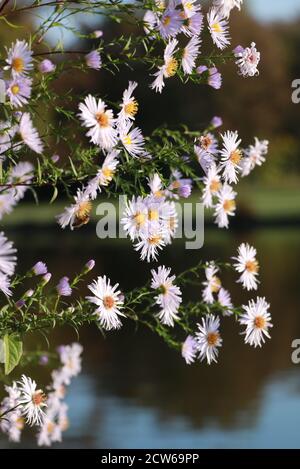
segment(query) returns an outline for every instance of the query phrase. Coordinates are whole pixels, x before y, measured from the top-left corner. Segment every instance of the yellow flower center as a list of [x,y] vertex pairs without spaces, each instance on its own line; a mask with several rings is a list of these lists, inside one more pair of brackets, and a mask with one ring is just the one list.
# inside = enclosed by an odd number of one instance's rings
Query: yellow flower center
[[124,145],[130,145],[132,144],[132,140],[130,136],[128,135],[124,137],[123,140]]
[[165,16],[165,18],[164,18],[162,23],[163,23],[164,26],[168,26],[169,25],[171,21],[171,17],[169,16]]
[[24,69],[24,62],[22,58],[14,58],[12,61],[12,66],[13,70],[17,72],[17,73],[21,73]]
[[171,58],[168,62],[166,66],[166,75],[167,77],[171,77],[175,75],[178,67],[178,63],[176,59],[175,58]]
[[97,113],[96,115],[96,119],[100,127],[108,127],[109,125],[109,119],[108,115],[104,112],[102,113]]
[[134,217],[135,222],[138,227],[142,226],[146,221],[146,216],[145,214],[141,212],[137,212]]
[[175,189],[179,189],[181,185],[179,181],[174,181],[172,184],[172,188]]
[[17,85],[13,85],[11,88],[11,92],[15,95],[17,95],[19,93],[20,89],[21,88]]
[[163,197],[163,192],[159,190],[154,192],[155,197],[159,198]]
[[22,430],[24,427],[24,418],[22,417],[18,417],[16,423],[17,428],[20,430]]
[[206,136],[202,136],[200,139],[201,146],[203,149],[207,150],[212,143],[212,139],[207,134]]
[[210,190],[212,193],[216,193],[220,190],[221,186],[221,182],[219,180],[215,179],[211,181],[210,186]]
[[159,218],[159,214],[158,210],[152,209],[151,208],[148,212],[148,219],[151,221],[157,221]]
[[132,101],[124,106],[124,110],[126,114],[133,117],[134,116],[135,116],[138,110],[138,104],[136,100],[132,100]]
[[107,167],[102,169],[102,173],[105,178],[109,178],[112,177],[112,176],[114,172],[113,170]]
[[254,260],[246,262],[246,266],[245,266],[247,271],[251,273],[257,273],[259,270],[259,265],[257,260]]
[[235,165],[239,164],[240,161],[242,157],[241,151],[240,150],[236,150],[232,152],[231,151],[230,157],[231,158],[229,158],[231,162]]
[[149,244],[151,245],[155,245],[159,244],[159,243],[161,240],[161,236],[159,235],[155,235],[149,238],[148,239]]
[[186,2],[184,5],[184,6],[186,9],[191,11],[193,7],[193,4],[190,2]]
[[216,22],[218,23],[214,23],[211,27],[211,28],[214,33],[222,33],[223,30],[220,24],[221,23]]
[[234,200],[225,200],[223,204],[223,208],[225,212],[229,212],[233,211],[236,207],[236,204]]
[[47,426],[47,430],[49,434],[53,433],[55,426],[53,423],[54,422],[49,421],[51,422],[48,422]]
[[90,212],[91,212],[92,206],[91,202],[88,200],[83,202],[79,205],[79,206],[76,212],[76,218],[81,221],[85,219],[89,216]]
[[106,309],[111,309],[115,304],[115,300],[110,296],[105,296],[103,299],[103,304]]
[[221,286],[221,280],[216,276],[215,275],[212,279],[211,287],[211,291],[214,293],[216,293],[220,290]]
[[263,329],[264,328],[266,324],[266,320],[261,316],[257,316],[254,320],[254,326],[259,329]]
[[36,391],[32,396],[32,401],[34,405],[38,407],[42,405],[46,400],[46,397],[44,393],[40,390],[38,391]]
[[207,342],[209,346],[215,346],[217,343],[219,339],[219,334],[216,332],[212,332],[207,334]]

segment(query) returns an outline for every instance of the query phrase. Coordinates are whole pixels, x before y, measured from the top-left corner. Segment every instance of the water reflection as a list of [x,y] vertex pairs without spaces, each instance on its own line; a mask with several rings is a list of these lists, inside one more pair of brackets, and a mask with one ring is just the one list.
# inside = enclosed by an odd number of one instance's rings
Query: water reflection
[[[83,374],[74,380],[69,392],[71,427],[66,434],[62,447],[204,447],[300,447],[300,439],[297,428],[300,405],[300,369],[291,363],[291,341],[300,336],[299,291],[299,277],[300,232],[296,229],[284,230],[265,229],[246,233],[218,233],[214,230],[207,230],[205,246],[201,251],[186,251],[180,242],[163,253],[160,262],[174,266],[174,271],[181,271],[202,257],[206,259],[215,258],[226,260],[234,254],[233,247],[246,240],[258,247],[261,268],[261,287],[258,293],[266,296],[271,303],[274,326],[271,339],[262,350],[256,350],[244,345],[239,326],[230,319],[224,320],[222,333],[224,342],[218,366],[199,365],[187,367],[176,353],[168,349],[162,341],[145,330],[135,330],[131,323],[119,332],[111,334],[104,340],[97,330],[88,328],[82,330],[81,341],[85,348]],[[128,242],[105,243],[83,232],[50,234],[34,232],[27,236],[15,232],[7,233],[16,243],[22,256],[21,263],[26,268],[38,259],[34,257],[38,251],[57,278],[79,270],[82,264],[92,256],[97,259],[97,274],[105,273],[120,284],[125,290],[144,282],[149,275],[147,265],[141,263]],[[236,285],[232,288],[234,276],[224,276],[224,285],[231,289],[234,301],[238,304],[251,298]],[[60,330],[50,336],[51,345],[76,340],[72,330]],[[27,447],[32,444],[33,439],[26,436],[22,443]],[[188,295],[197,298],[201,293],[194,288]],[[7,447],[7,443],[1,436],[0,447]]]

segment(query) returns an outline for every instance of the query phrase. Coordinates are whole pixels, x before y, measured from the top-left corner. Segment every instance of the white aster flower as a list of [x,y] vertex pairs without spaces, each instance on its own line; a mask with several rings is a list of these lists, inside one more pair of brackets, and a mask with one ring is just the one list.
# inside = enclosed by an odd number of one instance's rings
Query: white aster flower
[[17,127],[16,125],[12,125],[10,122],[6,121],[1,121],[0,124],[0,159],[1,161],[4,157],[4,153],[9,149],[12,147],[12,140],[15,135],[17,131]]
[[158,23],[159,19],[156,13],[155,13],[151,10],[147,10],[143,18],[144,28],[145,33],[151,38],[153,39],[155,37],[153,34],[154,30],[155,30]]
[[255,136],[255,144],[249,146],[249,148],[245,150],[245,157],[241,160],[242,174],[241,172],[242,177],[248,176],[251,172],[256,166],[261,166],[266,160],[266,156],[268,152],[268,148],[269,142],[266,140],[260,141]]
[[259,270],[259,264],[256,258],[257,253],[256,249],[248,244],[242,243],[238,249],[238,257],[232,258],[237,261],[234,265],[236,271],[240,273],[241,275],[238,281],[243,284],[243,287],[249,291],[254,289],[256,291],[258,282],[257,278]]
[[120,152],[119,150],[112,150],[106,157],[103,163],[101,168],[97,172],[96,176],[89,181],[85,190],[85,194],[89,195],[92,201],[96,198],[99,191],[101,191],[101,186],[107,186],[111,182],[114,175],[117,167],[119,163],[118,156]]
[[182,67],[185,74],[191,74],[195,66],[196,59],[199,54],[200,44],[201,44],[201,40],[199,37],[195,36],[193,37],[192,37],[183,51],[182,62]]
[[78,375],[81,371],[81,355],[84,348],[78,343],[73,343],[73,344],[60,347],[59,352],[60,360],[63,365],[61,371],[63,379],[62,383],[66,385],[70,384],[70,379]]
[[132,156],[135,157],[143,156],[145,153],[144,145],[145,143],[144,138],[140,129],[136,127],[132,129],[131,128],[132,125],[130,121],[129,123],[121,125],[119,128],[119,136],[122,143],[127,152]]
[[46,397],[42,390],[37,390],[36,388],[37,386],[35,381],[28,377],[22,375],[21,381],[18,383],[20,391],[20,396],[17,401],[21,408],[22,413],[29,425],[41,425],[43,419],[45,415],[43,409],[46,405]]
[[146,233],[141,233],[139,240],[134,246],[135,250],[140,252],[140,256],[142,260],[147,260],[148,263],[152,260],[156,260],[158,255],[158,250],[160,250],[166,245],[165,238],[165,233],[162,227],[156,229],[150,230]]
[[250,47],[244,48],[246,49],[240,47],[235,50],[236,64],[238,65],[240,74],[245,77],[251,77],[259,75],[258,66],[261,56],[260,52],[256,48],[256,43],[252,42]]
[[128,87],[124,92],[121,106],[121,110],[118,115],[118,121],[122,124],[123,124],[131,120],[134,120],[138,110],[138,103],[135,98],[136,97],[132,96],[133,92],[137,86],[137,83],[135,82],[130,81]]
[[98,315],[100,324],[105,330],[118,329],[122,326],[119,316],[126,316],[121,312],[124,302],[121,298],[121,293],[118,289],[119,284],[111,286],[109,278],[108,280],[105,275],[103,277],[99,277],[95,280],[88,287],[94,296],[87,296],[86,299],[97,306],[95,313]]
[[210,168],[215,162],[215,156],[211,153],[203,149],[200,146],[196,145],[194,147],[194,151],[197,157],[197,159],[199,163],[205,174],[208,174],[208,172]]
[[10,276],[14,274],[16,263],[17,258],[14,254],[16,253],[16,249],[14,247],[13,242],[9,241],[8,240],[3,232],[0,232],[0,272],[1,272],[5,275],[6,275]]
[[260,348],[265,341],[265,337],[270,338],[269,332],[269,328],[273,327],[271,320],[271,316],[269,312],[270,305],[266,302],[265,298],[257,297],[256,301],[252,300],[247,304],[249,305],[243,306],[245,313],[240,316],[239,320],[240,324],[246,326],[245,335],[245,342],[256,348],[258,345]]
[[222,16],[219,13],[214,7],[209,12],[207,16],[208,23],[209,25],[209,29],[212,39],[214,43],[218,48],[222,50],[226,48],[230,43],[228,21]]
[[157,28],[162,38],[165,39],[176,36],[181,29],[183,23],[183,19],[181,16],[179,11],[175,9],[171,4],[164,12],[162,16],[158,21]]
[[219,12],[222,17],[229,18],[231,10],[235,8],[241,9],[241,5],[243,2],[243,0],[214,0],[214,5],[215,7]]
[[183,16],[185,19],[190,18],[192,18],[201,8],[200,4],[196,2],[198,1],[196,0],[181,0],[182,5],[184,13]]
[[85,224],[89,222],[92,206],[89,194],[79,189],[78,188],[76,196],[74,196],[74,202],[71,206],[65,207],[64,212],[57,216],[58,222],[63,229],[67,226],[70,225],[71,230],[78,228]]
[[228,228],[229,224],[229,216],[235,216],[236,206],[235,198],[237,193],[233,191],[232,187],[227,184],[224,184],[221,189],[217,195],[218,200],[215,206],[215,212],[216,222],[220,228]]
[[204,187],[202,195],[202,199],[203,203],[206,208],[213,208],[213,199],[218,193],[222,187],[221,178],[219,174],[219,168],[213,163],[208,170],[207,176],[203,178]]
[[38,446],[51,446],[52,443],[57,442],[61,442],[62,440],[62,432],[59,424],[55,422],[53,418],[46,415],[44,418],[39,431],[37,435],[37,442]]
[[28,162],[20,162],[13,167],[9,175],[8,183],[12,185],[11,191],[13,195],[14,200],[17,202],[23,198],[28,186],[31,182],[33,177],[33,172],[34,168],[32,164]]
[[219,272],[219,268],[216,266],[214,262],[211,262],[206,264],[205,270],[206,282],[205,280],[202,284],[204,288],[202,292],[202,297],[204,302],[208,304],[212,304],[215,300],[213,295],[215,294],[213,293],[218,293],[221,287],[221,281],[217,274]]
[[218,348],[222,346],[222,339],[219,332],[220,322],[219,317],[214,316],[210,314],[203,318],[202,319],[202,324],[198,324],[199,332],[196,333],[195,338],[197,342],[197,346],[200,353],[199,357],[202,362],[205,358],[209,365],[213,362],[217,362]]
[[19,125],[19,132],[21,136],[23,142],[31,149],[37,153],[41,154],[43,150],[43,144],[36,129],[34,127],[29,113],[26,112],[22,114]]
[[147,231],[148,217],[148,208],[144,201],[143,197],[133,197],[132,200],[127,203],[121,222],[125,230],[128,234],[133,241],[143,233]]
[[158,316],[162,324],[174,327],[174,321],[179,318],[178,313],[178,309],[182,301],[180,288],[173,284],[176,275],[170,276],[171,269],[164,266],[159,266],[157,270],[151,270],[152,278],[151,284],[151,288],[158,290],[160,293],[155,298],[156,304],[160,306],[161,310]]
[[222,135],[221,135],[223,142],[223,147],[221,151],[221,162],[220,166],[223,170],[223,176],[226,182],[233,183],[238,183],[238,178],[237,174],[241,169],[242,152],[239,148],[241,141],[238,137],[238,132],[229,132],[229,131]]
[[212,133],[209,132],[204,134],[199,138],[199,142],[201,149],[205,150],[205,151],[214,155],[216,155],[219,153],[218,146],[218,142],[216,138]]
[[164,197],[163,183],[158,173],[156,173],[152,175],[154,176],[149,177],[148,180],[148,185],[151,191],[151,194],[157,198],[161,198]]
[[2,219],[4,215],[11,213],[17,202],[17,201],[14,196],[14,191],[9,189],[7,191],[0,193],[0,220]]
[[178,67],[178,61],[172,56],[175,54],[178,43],[177,39],[171,39],[167,45],[164,54],[164,63],[158,70],[154,75],[156,77],[152,84],[151,83],[151,88],[157,92],[161,93],[164,86],[165,86],[164,82],[164,78],[168,78],[175,75]]
[[189,18],[187,18],[186,22],[187,23],[182,26],[182,32],[187,36],[191,37],[200,35],[203,28],[203,14],[200,12],[196,12],[194,15]]
[[114,127],[115,121],[112,110],[106,108],[105,104],[100,98],[98,101],[91,95],[89,95],[85,98],[84,103],[79,103],[79,108],[80,112],[79,117],[83,122],[83,125],[89,129],[86,135],[89,137],[91,142],[105,150],[110,150],[117,144],[117,132]]
[[185,361],[188,365],[192,364],[195,360],[198,351],[196,339],[190,335],[186,338],[186,339],[182,345],[181,354]]
[[229,316],[233,314],[232,307],[233,309],[233,306],[230,294],[226,289],[222,288],[221,287],[218,293],[218,302],[225,308],[226,308],[224,312],[223,310],[223,315],[225,316]]
[[0,273],[0,289],[7,297],[12,295],[12,293],[10,289],[10,281],[7,275],[6,275],[1,272]]
[[11,47],[7,52],[7,56],[6,63],[9,64],[3,68],[11,71],[13,77],[18,77],[26,75],[29,71],[33,69],[32,57],[32,53],[27,42],[23,40],[17,40]]

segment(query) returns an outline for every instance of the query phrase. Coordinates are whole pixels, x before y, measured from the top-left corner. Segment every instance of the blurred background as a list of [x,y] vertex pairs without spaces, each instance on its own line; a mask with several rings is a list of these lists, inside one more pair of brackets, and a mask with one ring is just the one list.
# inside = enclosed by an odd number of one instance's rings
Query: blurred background
[[[238,186],[238,215],[228,232],[219,230],[207,223],[204,247],[198,251],[186,251],[183,242],[177,241],[161,255],[159,260],[179,272],[203,259],[207,260],[215,258],[227,261],[241,242],[246,241],[257,247],[261,268],[261,284],[258,292],[271,303],[274,326],[271,340],[259,351],[244,345],[239,328],[232,320],[224,320],[222,332],[225,346],[221,349],[219,364],[209,367],[203,364],[187,367],[177,353],[167,348],[161,340],[146,331],[127,324],[120,332],[110,334],[104,339],[97,330],[87,328],[82,331],[79,341],[84,345],[83,372],[71,385],[67,399],[70,410],[70,426],[60,447],[105,448],[279,448],[300,448],[298,427],[300,408],[300,367],[291,363],[291,342],[300,336],[300,300],[299,277],[300,243],[300,106],[292,103],[292,81],[300,77],[300,3],[296,0],[245,0],[243,10],[232,14],[230,24],[232,44],[246,46],[254,40],[262,54],[259,78],[243,79],[237,76],[235,64],[220,67],[223,77],[223,88],[217,91],[205,86],[183,85],[171,79],[160,97],[149,90],[144,69],[123,73],[114,77],[103,71],[82,75],[63,76],[57,86],[62,91],[71,85],[78,97],[94,91],[118,101],[130,78],[139,82],[138,97],[140,108],[137,122],[146,134],[166,121],[171,127],[183,122],[196,129],[203,128],[214,115],[223,116],[224,129],[239,130],[245,146],[252,142],[252,136],[270,140],[270,149],[267,163]],[[25,270],[39,260],[45,260],[56,281],[63,275],[73,276],[89,258],[96,258],[98,275],[104,273],[127,290],[142,284],[149,278],[150,266],[140,262],[129,241],[123,240],[102,241],[97,239],[93,223],[73,233],[61,231],[54,221],[54,215],[60,211],[59,202],[50,207],[45,202],[34,208],[32,195],[0,223],[7,236],[15,242],[19,252],[19,271]],[[105,40],[129,31],[130,26],[101,23],[98,17],[81,20],[83,30],[103,29]],[[229,275],[223,279],[225,287],[231,290],[235,305],[245,303],[250,297],[234,284],[234,278]],[[64,328],[49,336],[51,346],[78,340],[74,332]],[[50,370],[41,366],[30,371],[33,378],[48,383]],[[22,29],[12,32],[3,26],[0,32],[2,43],[8,44],[15,35],[22,37]],[[36,26],[37,19],[33,15],[25,14],[15,20],[28,29]],[[94,43],[80,43],[70,34],[64,34],[68,47],[92,48]],[[62,37],[58,27],[47,38],[53,45]],[[21,440],[24,447],[34,446],[32,435],[28,434]],[[194,289],[188,292],[189,298],[200,298],[201,292]],[[0,435],[0,448],[13,446]],[[33,345],[36,337],[28,339],[28,347]],[[49,194],[42,193],[40,198],[49,200]],[[63,148],[57,151],[64,157]]]

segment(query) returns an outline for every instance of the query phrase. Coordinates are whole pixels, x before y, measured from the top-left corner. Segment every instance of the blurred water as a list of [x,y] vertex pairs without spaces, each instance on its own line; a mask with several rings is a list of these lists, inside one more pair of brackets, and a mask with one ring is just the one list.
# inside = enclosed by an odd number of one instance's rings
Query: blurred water
[[[299,290],[300,229],[263,229],[250,232],[222,232],[207,229],[205,247],[199,251],[186,251],[182,243],[178,242],[163,253],[159,260],[178,272],[196,263],[200,258],[228,260],[241,241],[248,241],[257,247],[261,266],[261,284],[258,294],[266,296],[271,303],[274,326],[271,340],[259,351],[244,345],[239,326],[230,318],[224,318],[222,325],[223,347],[220,354],[219,364],[209,367],[203,364],[187,367],[177,353],[169,349],[159,338],[142,329],[136,330],[132,324],[127,324],[121,331],[109,334],[105,340],[95,328],[83,328],[80,339],[84,346],[83,373],[73,381],[68,393],[71,425],[60,447],[111,448],[159,447],[164,448],[227,448],[300,447],[298,424],[300,412],[300,368],[291,363],[291,341],[300,336]],[[69,275],[79,270],[82,264],[91,257],[96,257],[97,267],[91,277],[105,273],[126,290],[143,283],[149,276],[151,266],[141,263],[128,241],[108,243],[101,241],[83,229],[71,234],[58,231],[51,233],[34,230],[26,234],[12,231],[6,234],[14,240],[20,251],[22,270],[37,262],[36,251],[48,263],[55,280],[64,274]],[[230,275],[223,276],[224,286],[230,289],[235,303],[245,302],[254,295],[245,294]],[[51,346],[77,340],[74,331],[64,329],[50,336]],[[32,377],[48,382],[50,370],[33,368]],[[35,444],[32,435],[24,435],[23,444],[27,448]],[[195,288],[188,292],[189,297],[198,298],[201,292]],[[10,446],[1,435],[0,448]]]

